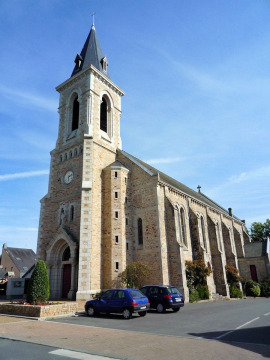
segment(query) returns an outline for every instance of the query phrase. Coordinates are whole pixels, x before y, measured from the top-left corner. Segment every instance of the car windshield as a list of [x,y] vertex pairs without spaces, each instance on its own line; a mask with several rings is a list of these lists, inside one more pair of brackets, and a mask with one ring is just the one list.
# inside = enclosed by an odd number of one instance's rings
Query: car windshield
[[145,296],[141,291],[137,290],[129,290],[129,292],[132,298],[136,299],[145,298]]
[[170,294],[176,294],[180,295],[180,292],[176,289],[178,288],[172,287],[168,287],[167,289]]

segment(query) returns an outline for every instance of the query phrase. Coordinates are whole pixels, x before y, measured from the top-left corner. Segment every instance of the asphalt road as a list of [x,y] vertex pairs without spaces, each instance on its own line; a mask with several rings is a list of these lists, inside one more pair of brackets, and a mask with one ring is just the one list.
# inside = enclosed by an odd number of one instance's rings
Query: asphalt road
[[[66,359],[89,360],[112,360],[112,358],[105,357],[86,353],[61,349],[49,346],[10,340],[6,339],[0,339],[0,360],[35,360],[39,359],[44,360],[60,360]],[[118,360],[116,357],[114,360]]]
[[50,321],[79,325],[112,329],[134,331],[138,332],[194,338],[211,339],[227,342],[236,342],[249,344],[270,345],[270,299],[257,299],[248,299],[231,301],[215,302],[209,302],[193,304],[187,304],[177,313],[168,310],[166,313],[160,314],[154,311],[150,311],[145,318],[134,315],[132,319],[124,321],[120,315],[102,315],[90,318],[81,312],[78,317],[69,317]]

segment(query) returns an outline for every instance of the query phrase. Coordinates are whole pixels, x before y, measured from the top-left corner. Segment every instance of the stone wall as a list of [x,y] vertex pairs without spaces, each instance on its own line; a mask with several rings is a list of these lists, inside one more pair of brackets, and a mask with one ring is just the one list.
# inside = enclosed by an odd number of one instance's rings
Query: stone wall
[[48,305],[41,306],[37,305],[31,305],[11,304],[5,303],[0,305],[0,314],[17,315],[22,316],[43,318],[44,317],[62,316],[71,315],[78,311],[78,305],[75,301],[70,303],[67,303]]

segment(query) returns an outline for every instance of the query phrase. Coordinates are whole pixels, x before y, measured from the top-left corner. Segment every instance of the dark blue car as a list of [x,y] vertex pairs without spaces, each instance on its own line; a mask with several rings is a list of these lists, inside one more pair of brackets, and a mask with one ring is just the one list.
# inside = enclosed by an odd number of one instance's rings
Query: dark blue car
[[110,289],[105,292],[99,297],[93,300],[87,301],[85,305],[85,309],[86,313],[90,316],[98,315],[100,313],[121,313],[124,319],[130,319],[133,313],[137,313],[141,316],[145,316],[150,306],[148,298],[138,289]]
[[184,298],[182,294],[178,290],[176,287],[169,285],[146,285],[139,290],[147,296],[150,302],[150,307],[157,310],[160,313],[164,312],[167,309],[171,309],[175,312],[179,312],[180,308],[184,306]]

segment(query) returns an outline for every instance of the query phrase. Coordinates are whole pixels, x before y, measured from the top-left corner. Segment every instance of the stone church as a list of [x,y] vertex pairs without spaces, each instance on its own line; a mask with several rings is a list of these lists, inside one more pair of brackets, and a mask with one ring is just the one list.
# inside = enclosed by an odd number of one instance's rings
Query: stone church
[[244,222],[203,194],[199,188],[198,192],[193,190],[123,150],[120,134],[121,100],[124,93],[110,78],[107,58],[103,54],[93,25],[81,52],[75,59],[75,66],[70,78],[55,89],[60,93],[59,110],[59,131],[55,149],[51,151],[51,160],[48,193],[41,201],[40,219],[37,252],[38,258],[45,260],[48,270],[52,298],[89,299],[93,294],[112,287],[114,281],[131,261],[142,261],[151,266],[152,272],[146,283],[151,284],[173,284],[183,292],[187,302],[189,298],[184,264],[186,260],[203,259],[211,268],[212,272],[207,281],[211,294],[229,295],[225,271],[225,264],[233,265],[238,268],[238,258],[244,257],[244,244],[249,241]]

